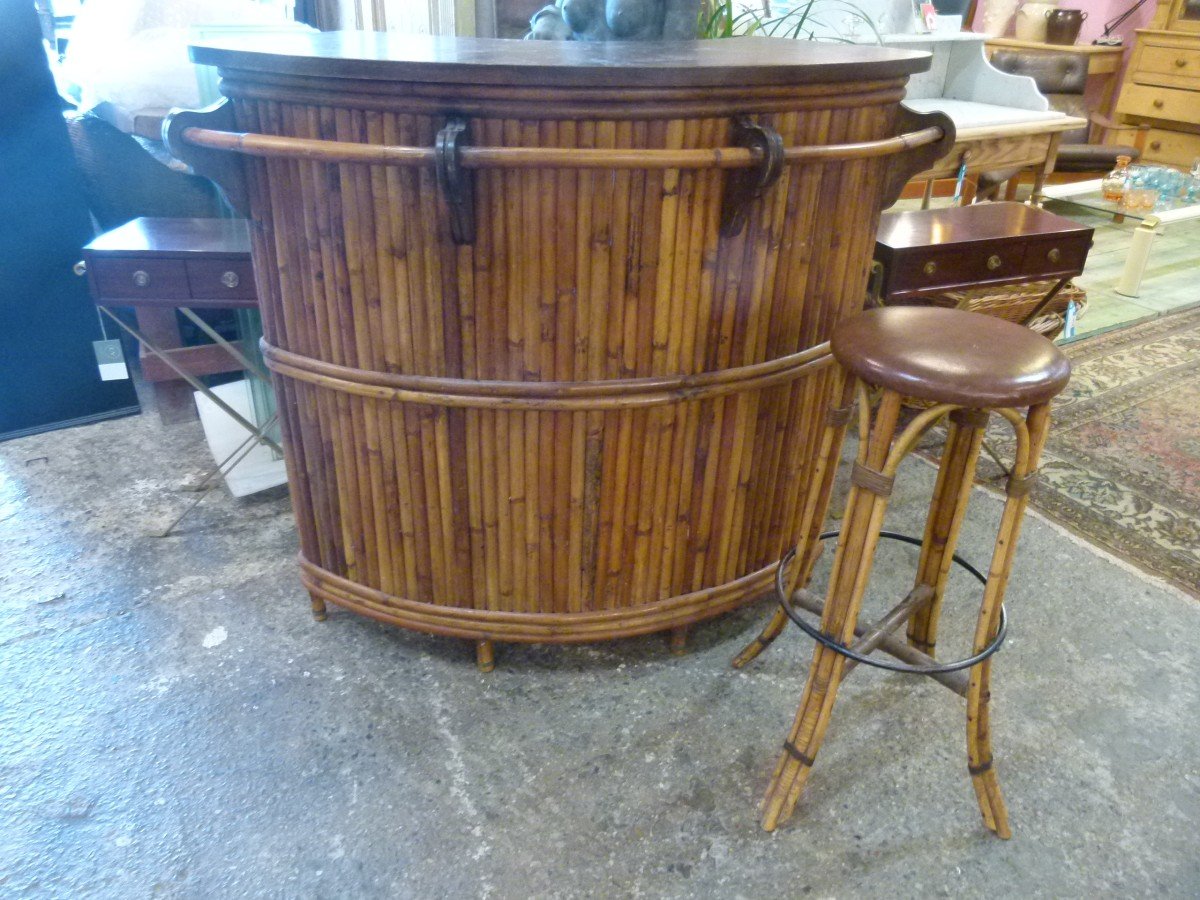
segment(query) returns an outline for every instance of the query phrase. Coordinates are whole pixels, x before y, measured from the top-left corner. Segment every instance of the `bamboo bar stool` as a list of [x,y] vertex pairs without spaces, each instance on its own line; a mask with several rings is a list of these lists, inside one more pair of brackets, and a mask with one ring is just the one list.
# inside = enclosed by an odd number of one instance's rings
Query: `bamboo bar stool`
[[[985,825],[1003,839],[1012,836],[993,764],[988,710],[990,658],[1005,637],[1003,599],[1025,506],[1047,433],[1050,400],[1065,387],[1071,371],[1066,357],[1046,339],[1019,325],[982,314],[940,308],[894,307],[869,311],[840,325],[833,333],[832,352],[842,369],[840,401],[829,413],[822,445],[822,468],[836,466],[841,442],[857,394],[860,442],[825,603],[805,589],[818,553],[811,550],[794,566],[794,551],[782,560],[775,579],[781,605],[764,631],[734,661],[735,668],[746,664],[780,634],[789,617],[817,641],[802,700],[764,801],[761,824],[769,832],[791,815],[822,742],[841,679],[858,663],[931,676],[967,699],[968,766]],[[934,656],[941,600],[955,553],[986,425],[993,411],[1009,421],[1017,437],[1016,459],[1007,481],[1007,497],[988,576],[972,571],[985,585],[970,658],[942,664]],[[897,468],[925,431],[948,415],[948,434],[926,523],[914,589],[871,628],[859,627],[857,620]],[[902,401],[909,396],[934,404],[899,429]],[[802,620],[793,605],[821,615],[820,629]],[[902,662],[867,658],[877,647]],[[907,643],[891,635],[907,622]],[[872,413],[869,388],[879,395]]]

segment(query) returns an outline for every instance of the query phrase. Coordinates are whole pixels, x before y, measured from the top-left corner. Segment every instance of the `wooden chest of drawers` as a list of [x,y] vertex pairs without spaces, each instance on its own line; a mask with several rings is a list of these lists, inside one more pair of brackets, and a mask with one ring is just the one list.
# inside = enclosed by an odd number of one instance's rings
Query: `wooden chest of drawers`
[[1200,34],[1174,30],[1142,29],[1137,32],[1137,39],[1116,111],[1122,121],[1132,124],[1147,124],[1151,126],[1147,138],[1142,160],[1187,168],[1200,156]]

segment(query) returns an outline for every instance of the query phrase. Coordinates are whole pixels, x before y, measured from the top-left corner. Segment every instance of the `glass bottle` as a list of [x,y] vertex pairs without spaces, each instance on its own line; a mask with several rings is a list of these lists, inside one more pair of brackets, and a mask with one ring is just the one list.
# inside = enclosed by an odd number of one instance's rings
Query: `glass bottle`
[[1103,199],[1107,201],[1121,202],[1124,196],[1129,173],[1130,156],[1123,155],[1117,157],[1116,166],[1110,173],[1103,178],[1101,187]]

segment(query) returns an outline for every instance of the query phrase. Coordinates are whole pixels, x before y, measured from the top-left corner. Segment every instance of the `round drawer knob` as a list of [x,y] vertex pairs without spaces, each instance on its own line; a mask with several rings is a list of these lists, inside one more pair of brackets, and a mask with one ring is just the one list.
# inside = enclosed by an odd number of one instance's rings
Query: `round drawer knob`
[[1182,68],[1186,67],[1187,63],[1186,59],[1179,58],[1174,61],[1175,67]]
[[1161,141],[1156,140],[1151,142],[1149,146],[1151,150],[1157,151],[1161,149]]
[[1155,99],[1152,104],[1154,108],[1158,109],[1162,109],[1164,106],[1164,101],[1161,99]]
[[991,255],[988,259],[986,264],[989,271],[994,271],[1002,266],[1001,258],[997,255]]
[[134,285],[140,288],[148,287],[151,281],[149,273],[144,270],[136,270],[132,275],[132,280]]
[[87,270],[86,262],[81,260],[75,263],[72,268],[75,275],[82,277],[86,274]]
[[929,275],[933,275],[937,269],[937,264],[933,261],[929,261],[924,264],[923,269],[924,274]]
[[236,288],[239,284],[240,279],[236,272],[232,271],[225,271],[221,277],[221,283],[226,287],[231,289]]
[[1059,248],[1053,248],[1048,251],[1047,257],[1050,262],[1055,263],[1059,262],[1061,255]]

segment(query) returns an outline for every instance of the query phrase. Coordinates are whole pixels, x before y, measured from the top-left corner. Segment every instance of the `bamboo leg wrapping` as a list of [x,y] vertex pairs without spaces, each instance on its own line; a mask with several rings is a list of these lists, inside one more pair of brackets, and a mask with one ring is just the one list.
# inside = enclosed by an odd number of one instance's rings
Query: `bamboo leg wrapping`
[[976,466],[984,434],[984,428],[961,424],[957,414],[952,414],[947,438],[927,519],[915,585],[927,584],[934,589],[934,598],[928,606],[918,611],[909,622],[907,634],[910,645],[930,655],[934,655],[941,603],[973,483]]
[[[762,827],[769,832],[791,815],[824,737],[844,667],[845,657],[819,644],[815,648],[803,697],[763,802]],[[886,497],[853,485],[847,501],[847,511],[834,562],[826,604],[822,619],[822,631],[846,645],[852,640],[859,610],[866,587],[887,503]],[[878,471],[884,465],[896,429],[901,397],[894,392],[885,391],[878,408],[866,453],[860,455],[861,463]]]
[[[1006,809],[993,765],[989,706],[991,657],[971,670],[968,692],[967,731],[968,765],[985,825],[1000,837],[1006,839],[1012,837]],[[999,612],[1011,571],[1028,495],[1010,495],[1005,504],[974,639],[976,653],[994,637],[999,621]],[[1045,404],[1030,409],[1027,419],[1030,441],[1029,459],[1025,467],[1014,467],[1013,478],[1021,478],[1036,470],[1049,425],[1049,406]]]

